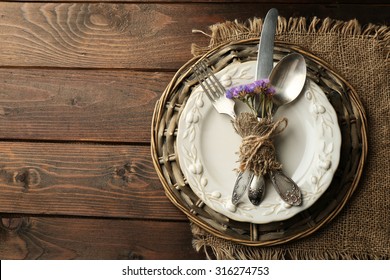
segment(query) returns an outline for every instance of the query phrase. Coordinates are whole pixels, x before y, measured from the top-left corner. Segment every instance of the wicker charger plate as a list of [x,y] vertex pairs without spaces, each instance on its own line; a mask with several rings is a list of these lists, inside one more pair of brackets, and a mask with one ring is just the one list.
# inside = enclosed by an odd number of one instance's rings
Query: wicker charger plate
[[326,192],[310,207],[291,218],[282,221],[259,225],[251,223],[234,221],[208,207],[194,194],[181,171],[176,150],[176,139],[178,122],[183,109],[193,89],[198,83],[194,76],[192,66],[199,60],[206,60],[215,73],[237,60],[241,62],[256,60],[258,39],[250,39],[227,44],[211,50],[203,56],[194,58],[184,65],[176,74],[157,103],[153,117],[151,147],[153,163],[165,190],[167,197],[196,224],[210,233],[225,239],[252,246],[268,246],[282,244],[311,234],[330,221],[337,215],[352,195],[357,186],[361,176],[367,152],[366,119],[363,108],[354,89],[328,65],[319,58],[297,46],[275,41],[274,60],[278,61],[286,55],[292,52],[298,52],[304,56],[307,64],[308,77],[320,87],[327,96],[337,114],[342,137],[342,143],[339,166],[331,183]]

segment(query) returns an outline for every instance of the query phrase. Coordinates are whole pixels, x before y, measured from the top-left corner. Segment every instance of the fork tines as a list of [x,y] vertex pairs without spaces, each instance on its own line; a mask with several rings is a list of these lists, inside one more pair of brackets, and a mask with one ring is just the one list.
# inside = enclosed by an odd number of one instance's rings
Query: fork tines
[[236,118],[234,107],[236,103],[231,99],[225,98],[225,90],[223,86],[214,74],[212,70],[207,65],[205,61],[200,61],[193,66],[195,76],[204,92],[218,113],[225,114],[229,115],[232,119]]
[[216,77],[213,72],[210,68],[205,61],[200,61],[194,65],[194,73],[200,85],[210,100],[214,100],[224,95],[225,91],[224,87]]

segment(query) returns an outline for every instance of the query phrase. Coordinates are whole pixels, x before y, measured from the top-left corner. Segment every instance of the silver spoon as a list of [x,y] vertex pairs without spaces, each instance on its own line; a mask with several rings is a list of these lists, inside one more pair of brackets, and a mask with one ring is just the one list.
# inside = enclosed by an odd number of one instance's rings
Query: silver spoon
[[[282,59],[275,67],[271,73],[269,79],[271,84],[274,86],[276,93],[273,97],[273,114],[275,114],[278,108],[291,102],[298,97],[304,86],[306,79],[307,70],[305,61],[302,55],[295,53],[293,53]],[[294,206],[299,206],[302,201],[300,189],[292,179],[287,176],[280,170],[273,172],[271,171],[269,175],[274,187],[282,199],[288,204]]]
[[293,53],[286,56],[276,64],[271,73],[269,77],[270,83],[275,89],[276,93],[273,97],[273,114],[275,114],[276,110],[281,106],[285,105],[293,101],[298,97],[304,86],[307,72],[306,68],[306,64],[303,56],[297,53]]
[[[278,108],[293,101],[298,97],[304,86],[306,78],[306,64],[302,55],[294,53],[288,55],[278,62],[272,71],[269,78],[271,84],[275,87],[276,93],[273,98],[274,104],[272,113],[275,114]],[[232,202],[235,206],[243,195],[248,186],[248,199],[255,205],[259,205],[265,193],[265,181],[263,176],[254,176],[252,172],[248,171],[239,174],[234,187],[232,198]],[[299,205],[301,202],[301,195],[298,186],[288,177],[283,172],[279,171],[270,173],[271,180],[276,190],[284,201],[291,205]]]

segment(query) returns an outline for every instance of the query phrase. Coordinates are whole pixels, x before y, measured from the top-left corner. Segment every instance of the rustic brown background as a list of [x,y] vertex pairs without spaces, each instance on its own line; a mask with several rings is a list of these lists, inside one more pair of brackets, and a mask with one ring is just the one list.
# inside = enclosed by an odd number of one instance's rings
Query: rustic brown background
[[0,1],[0,253],[0,259],[200,259],[206,257],[194,251],[191,245],[192,237],[187,219],[166,197],[153,167],[150,155],[150,130],[154,105],[178,68],[191,58],[191,42],[206,46],[209,38],[198,33],[193,34],[192,29],[206,30],[209,25],[228,20],[264,17],[269,8],[276,7],[282,16],[327,17],[344,20],[356,18],[363,24],[389,24],[390,7],[387,0],[295,1],[281,0],[274,4],[270,1],[105,1],[77,1]]

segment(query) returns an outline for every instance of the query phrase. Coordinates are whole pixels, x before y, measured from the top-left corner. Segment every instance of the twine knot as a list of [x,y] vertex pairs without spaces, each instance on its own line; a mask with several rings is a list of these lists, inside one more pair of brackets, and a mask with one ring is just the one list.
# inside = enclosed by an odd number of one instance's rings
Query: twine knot
[[281,133],[287,126],[288,121],[285,117],[275,122],[267,118],[258,120],[256,116],[250,113],[241,113],[233,123],[233,125],[237,133],[243,138],[239,150],[239,171],[243,172],[248,169],[256,175],[265,175],[271,171],[280,170],[282,167],[281,163],[277,162],[275,148],[272,139],[275,136]]

